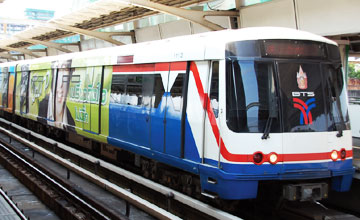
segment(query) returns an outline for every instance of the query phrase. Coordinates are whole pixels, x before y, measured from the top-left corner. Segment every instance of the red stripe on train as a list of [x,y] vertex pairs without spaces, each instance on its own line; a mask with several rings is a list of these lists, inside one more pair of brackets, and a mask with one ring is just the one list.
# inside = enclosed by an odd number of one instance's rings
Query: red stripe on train
[[[253,162],[253,154],[236,154],[230,153],[224,143],[222,138],[220,136],[219,130],[214,113],[212,109],[211,103],[207,93],[205,93],[203,88],[198,70],[195,62],[192,62],[190,68],[190,69],[193,74],[198,92],[200,97],[201,102],[207,112],[211,127],[215,137],[218,145],[221,143],[220,148],[221,146],[220,152],[224,159],[233,162]],[[279,162],[291,162],[301,161],[324,160],[328,160],[332,158],[330,156],[331,152],[324,152],[320,153],[311,153],[289,154],[278,154]],[[352,150],[345,151],[348,159],[353,156]],[[266,155],[265,154],[266,158],[270,155]]]
[[165,71],[186,71],[186,68],[187,62],[174,62],[170,63],[159,63],[153,64],[155,63],[147,64],[135,64],[119,65],[113,66],[113,72],[140,72],[138,73],[145,72]]

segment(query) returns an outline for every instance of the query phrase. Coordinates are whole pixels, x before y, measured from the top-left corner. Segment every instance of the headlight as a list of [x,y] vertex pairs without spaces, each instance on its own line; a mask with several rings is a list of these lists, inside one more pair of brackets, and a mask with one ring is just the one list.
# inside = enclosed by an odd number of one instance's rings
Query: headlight
[[269,162],[272,164],[276,164],[278,161],[278,155],[275,153],[273,152],[269,154],[268,159],[269,157]]
[[331,153],[331,158],[334,162],[335,161],[338,159],[338,152],[335,150],[334,149]]

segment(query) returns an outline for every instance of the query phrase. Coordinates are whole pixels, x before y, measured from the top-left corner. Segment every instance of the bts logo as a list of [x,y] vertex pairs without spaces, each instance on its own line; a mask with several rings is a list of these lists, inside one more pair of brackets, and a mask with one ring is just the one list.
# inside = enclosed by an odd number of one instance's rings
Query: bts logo
[[303,70],[301,66],[299,68],[299,72],[297,72],[297,80],[298,88],[303,90],[307,89],[308,85],[307,76],[305,72]]
[[311,110],[312,109],[317,106],[316,105],[315,102],[315,98],[311,98],[309,99],[305,102],[302,100],[298,98],[293,98],[294,106],[296,108],[300,110],[300,124],[302,125],[306,124],[304,125],[312,124],[313,122]]

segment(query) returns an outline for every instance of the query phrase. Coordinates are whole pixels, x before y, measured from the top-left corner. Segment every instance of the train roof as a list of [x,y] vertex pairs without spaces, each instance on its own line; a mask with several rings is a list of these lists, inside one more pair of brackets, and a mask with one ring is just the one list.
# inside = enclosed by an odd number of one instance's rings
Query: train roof
[[98,49],[82,52],[78,52],[54,56],[50,56],[41,58],[4,63],[0,64],[0,68],[28,64],[31,70],[36,69],[40,69],[45,66],[48,66],[58,61],[72,60],[71,67],[80,67],[104,65],[112,65],[122,63],[142,63],[165,62],[196,60],[222,59],[226,56],[224,50],[226,44],[230,42],[249,40],[282,39],[307,40],[322,42],[329,44],[337,45],[335,42],[323,37],[307,32],[293,29],[276,27],[256,27],[252,28],[246,28],[234,30],[227,30],[175,37],[167,39],[107,48]]

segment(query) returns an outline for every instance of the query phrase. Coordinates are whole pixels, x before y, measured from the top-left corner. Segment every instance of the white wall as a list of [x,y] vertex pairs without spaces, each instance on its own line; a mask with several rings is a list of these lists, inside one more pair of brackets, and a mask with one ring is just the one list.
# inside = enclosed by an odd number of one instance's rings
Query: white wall
[[[194,23],[184,20],[178,20],[176,21],[170,22],[135,30],[136,41],[137,43],[142,42],[156,40],[164,39],[177,36],[187,35],[200,33],[210,31],[210,29]],[[225,28],[230,28],[230,23],[228,17],[212,17],[207,19],[215,23],[220,25]]]
[[[92,39],[83,40],[81,41],[81,45],[82,51],[84,51],[101,48],[112,47],[117,45],[115,45],[106,41],[101,40],[94,38],[90,38]],[[117,40],[126,44],[131,44],[132,42],[132,40],[130,36],[113,36],[113,39]]]
[[359,23],[360,19],[360,0],[278,0],[273,0],[273,1],[261,4],[245,7],[240,10],[240,21],[241,27],[268,26],[276,26],[296,28],[296,20],[299,29],[325,36],[327,36],[350,33],[356,33],[360,32],[360,27]]
[[360,138],[360,113],[359,115],[360,109],[360,105],[358,104],[356,104],[350,103],[349,108],[350,123],[351,123],[352,136],[355,137]]
[[240,9],[240,23],[242,28],[246,27],[263,26],[276,26],[283,27],[296,28],[296,23],[295,16],[294,5],[292,0],[277,0],[269,2],[260,4],[253,5]]
[[360,32],[360,27],[359,23],[360,19],[360,0],[297,0],[296,2],[298,14],[299,22],[299,27],[300,29],[319,34],[325,36],[352,33],[356,33]]

